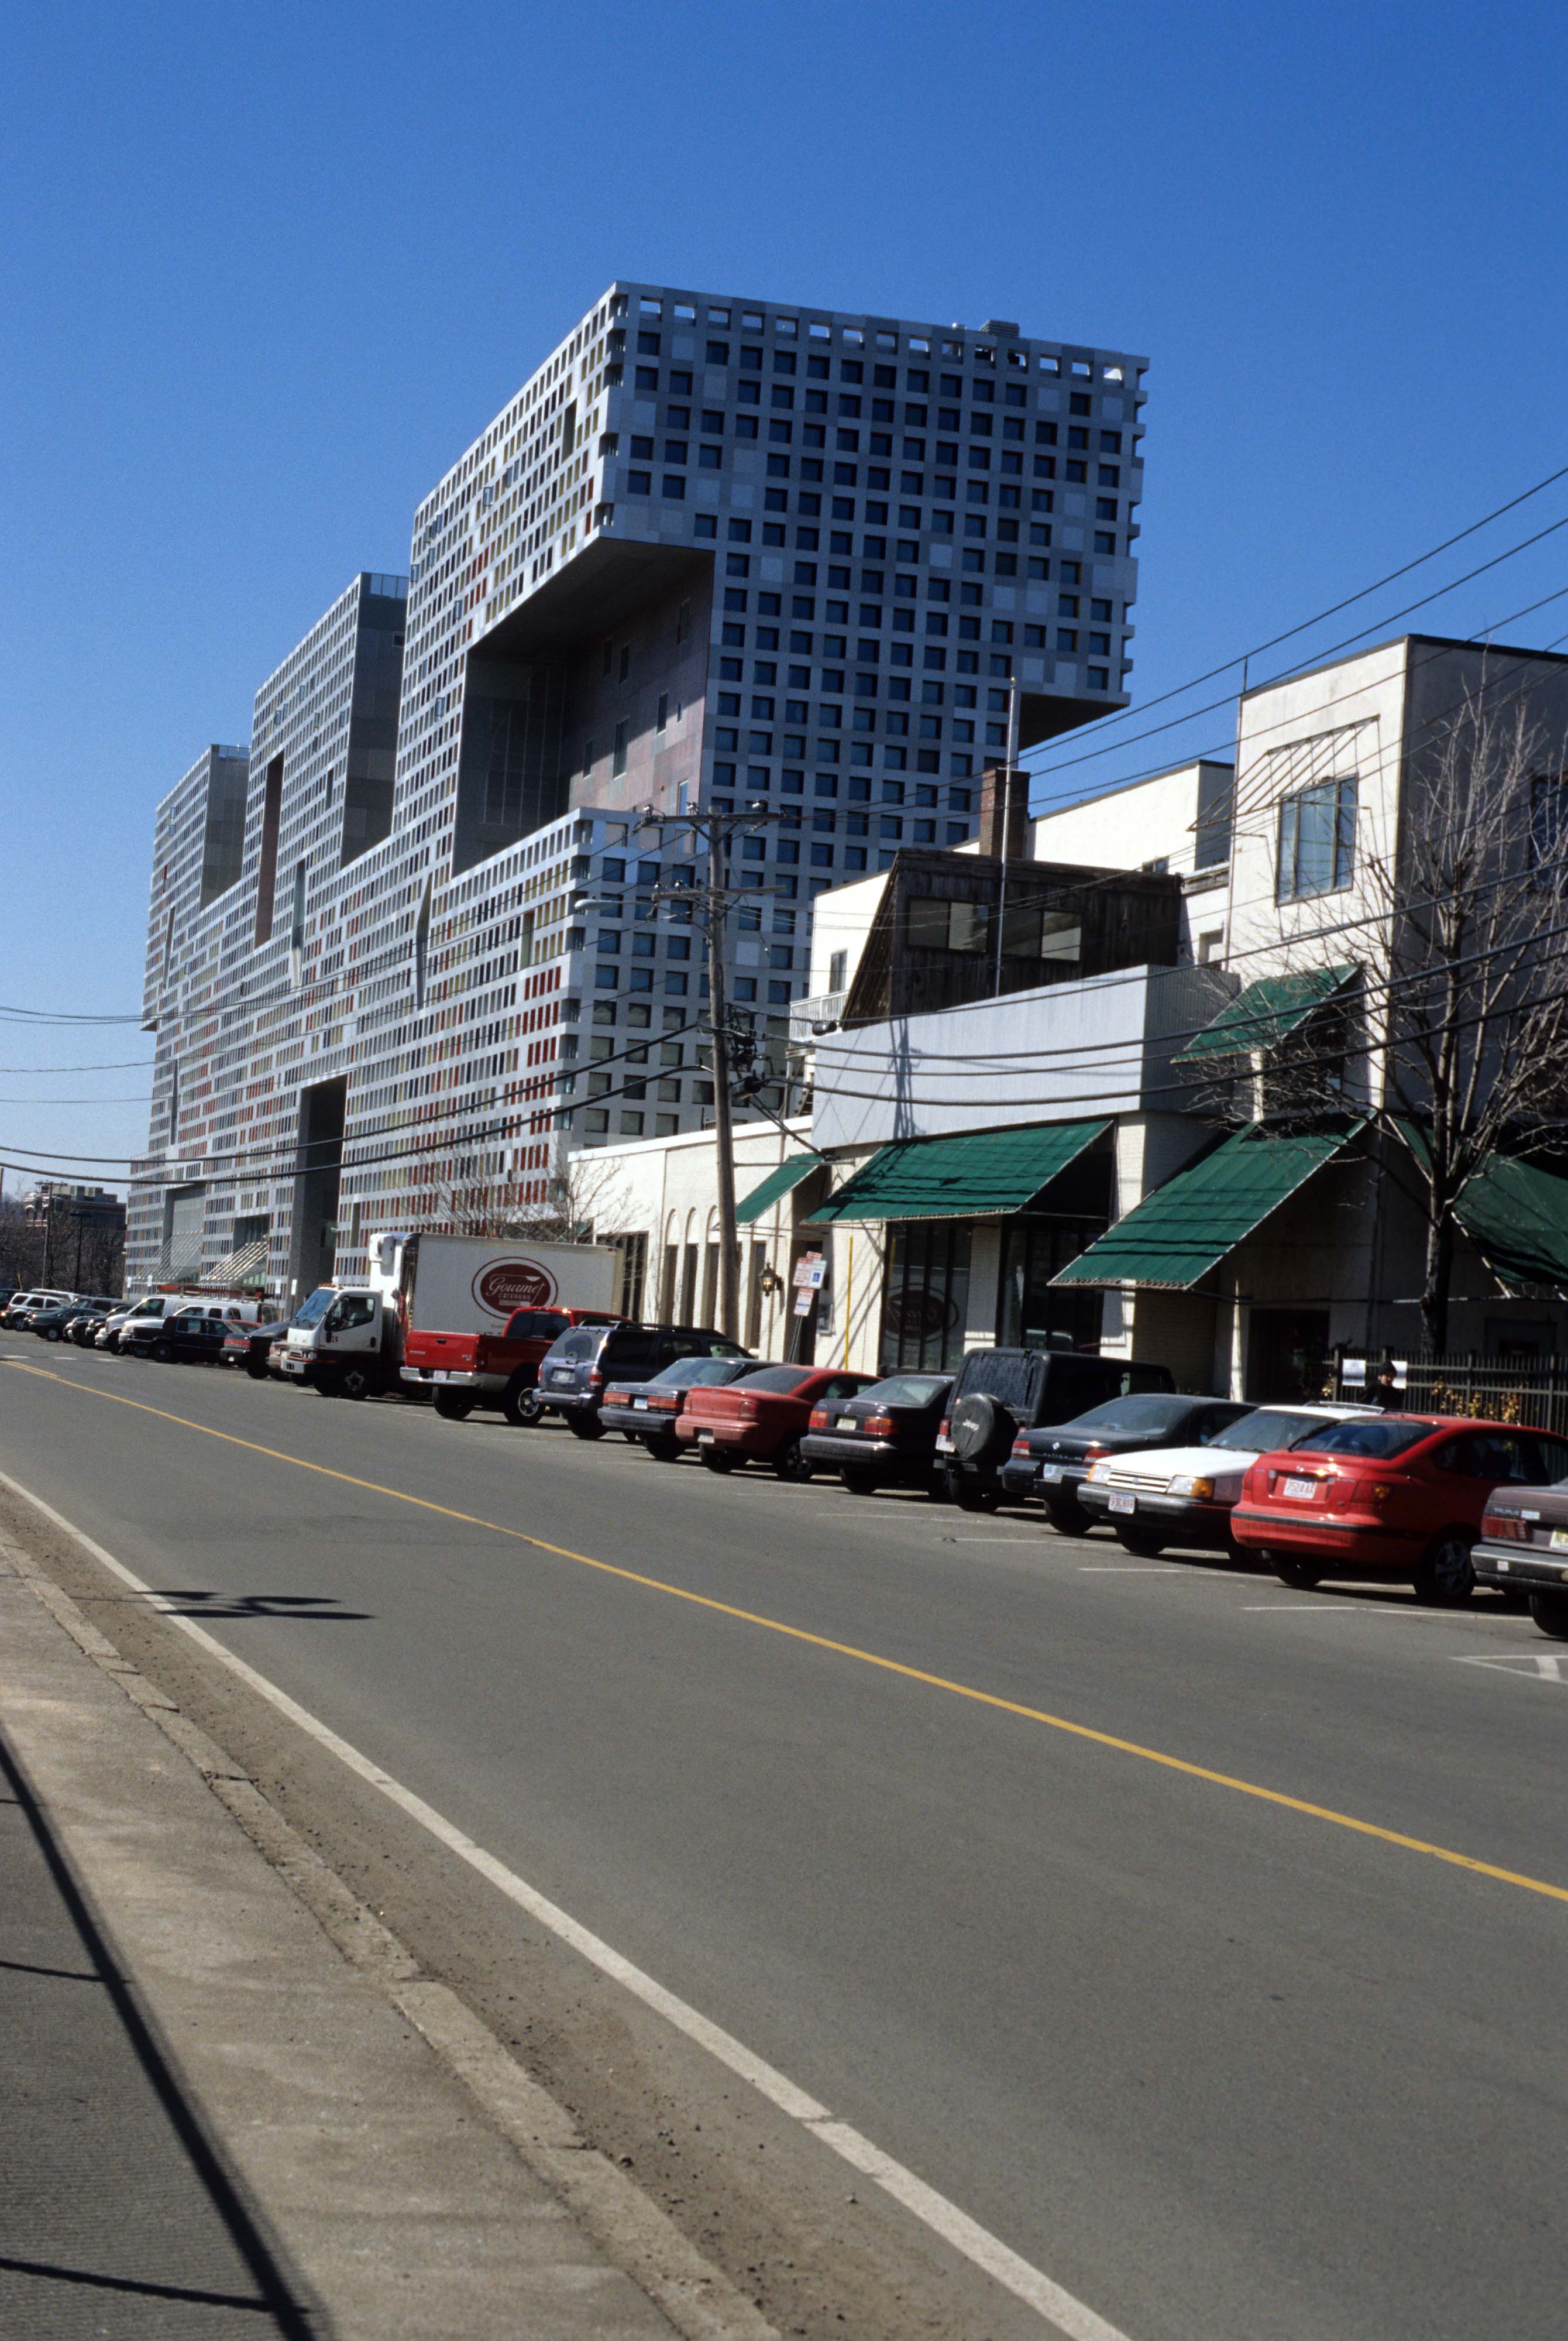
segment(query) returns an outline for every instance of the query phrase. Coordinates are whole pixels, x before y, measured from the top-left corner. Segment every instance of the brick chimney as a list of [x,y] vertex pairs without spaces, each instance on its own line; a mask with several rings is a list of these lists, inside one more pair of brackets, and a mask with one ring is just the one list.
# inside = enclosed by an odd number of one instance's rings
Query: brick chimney
[[982,780],[978,847],[982,855],[1023,859],[1027,852],[1029,775],[1025,767],[1013,767],[1010,779],[1006,765],[992,765],[985,771]]

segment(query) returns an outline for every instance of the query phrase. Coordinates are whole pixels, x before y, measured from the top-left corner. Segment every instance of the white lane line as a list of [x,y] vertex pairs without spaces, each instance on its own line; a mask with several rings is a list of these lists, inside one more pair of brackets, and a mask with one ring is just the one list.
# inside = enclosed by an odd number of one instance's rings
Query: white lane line
[[1490,1668],[1527,1681],[1547,1681],[1561,1685],[1568,1680],[1563,1672],[1562,1659],[1551,1653],[1528,1653],[1496,1656],[1451,1656],[1450,1662]]
[[1318,1615],[1358,1610],[1359,1604],[1270,1602],[1265,1604],[1241,1605],[1243,1614],[1255,1614],[1267,1612],[1283,1612],[1314,1614]]
[[[888,2157],[770,2064],[597,1937],[196,1623],[162,1611],[168,1621],[425,1829],[446,1848],[604,1974],[626,1988],[875,2183],[966,2258],[1051,2323],[1067,2341],[1128,2341],[1128,2337],[1072,2296],[901,2164]],[[1,1471],[0,1483],[69,1535],[125,1586],[142,1597],[154,1598],[154,1589],[23,1484]]]
[[1185,1565],[1156,1562],[1148,1564],[1079,1564],[1080,1573],[1153,1573],[1174,1579],[1197,1573]]

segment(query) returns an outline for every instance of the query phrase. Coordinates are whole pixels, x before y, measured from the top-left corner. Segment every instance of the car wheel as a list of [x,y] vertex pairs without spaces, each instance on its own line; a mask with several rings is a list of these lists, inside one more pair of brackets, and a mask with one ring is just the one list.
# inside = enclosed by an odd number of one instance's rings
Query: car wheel
[[662,1463],[672,1463],[678,1459],[680,1451],[679,1440],[672,1436],[645,1437],[640,1441],[650,1457]]
[[952,1496],[959,1509],[971,1513],[992,1513],[998,1508],[999,1497],[996,1490],[978,1484],[967,1475],[956,1475],[948,1481]]
[[875,1475],[868,1470],[846,1466],[841,1472],[842,1483],[847,1492],[858,1498],[869,1498],[877,1493],[878,1483]]
[[1265,1555],[1278,1580],[1292,1590],[1315,1590],[1321,1582],[1324,1572],[1322,1568],[1308,1562],[1283,1556]]
[[161,1340],[152,1346],[150,1354],[154,1361],[166,1364],[174,1361],[174,1353],[172,1346],[169,1342]]
[[60,1330],[56,1328],[49,1328],[45,1330],[43,1337],[46,1342],[58,1342],[61,1338]]
[[799,1439],[798,1435],[785,1441],[773,1458],[773,1469],[779,1480],[803,1485],[813,1478],[814,1466],[803,1454]]
[[1057,1532],[1065,1536],[1082,1536],[1087,1534],[1094,1524],[1088,1514],[1077,1503],[1047,1501],[1045,1507],[1051,1526]]
[[1165,1551],[1165,1543],[1162,1538],[1146,1531],[1116,1526],[1115,1532],[1118,1544],[1130,1554],[1141,1559],[1158,1559]]
[[444,1420],[458,1421],[466,1420],[474,1409],[475,1400],[463,1393],[444,1389],[437,1389],[433,1401],[436,1413]]
[[571,1410],[567,1417],[569,1429],[576,1438],[587,1440],[596,1440],[604,1435],[604,1427],[596,1413],[583,1413]]
[[367,1399],[372,1390],[372,1376],[364,1367],[350,1367],[344,1369],[339,1380],[339,1392],[344,1399],[356,1401]]
[[250,1378],[264,1381],[268,1377],[268,1367],[264,1361],[259,1362],[253,1359],[246,1361],[245,1370]]
[[1459,1607],[1470,1602],[1476,1584],[1471,1553],[1474,1539],[1470,1532],[1454,1528],[1442,1532],[1424,1554],[1413,1575],[1417,1599],[1436,1607]]
[[340,1387],[335,1376],[319,1375],[313,1384],[317,1395],[324,1399],[336,1399],[340,1394]]
[[733,1469],[739,1459],[729,1451],[711,1447],[700,1449],[700,1459],[707,1469],[721,1475],[727,1474]]
[[501,1400],[501,1412],[506,1421],[514,1428],[533,1427],[541,1420],[542,1411],[533,1385],[515,1376],[508,1385]]
[[1553,1639],[1568,1639],[1568,1594],[1546,1593],[1532,1593],[1529,1598],[1529,1609],[1532,1619],[1541,1631]]

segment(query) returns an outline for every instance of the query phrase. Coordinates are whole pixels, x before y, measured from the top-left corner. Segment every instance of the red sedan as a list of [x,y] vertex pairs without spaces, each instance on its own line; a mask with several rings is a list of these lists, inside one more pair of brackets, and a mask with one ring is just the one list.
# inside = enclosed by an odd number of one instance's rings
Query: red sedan
[[679,1439],[695,1443],[702,1464],[722,1473],[750,1459],[769,1463],[781,1479],[803,1482],[812,1477],[812,1466],[801,1452],[801,1439],[809,1425],[812,1409],[822,1402],[851,1398],[879,1377],[809,1365],[781,1365],[763,1369],[731,1387],[693,1387],[674,1427]]
[[1423,1600],[1453,1607],[1469,1600],[1476,1581],[1471,1558],[1492,1490],[1501,1485],[1536,1485],[1568,1476],[1568,1442],[1549,1433],[1466,1418],[1389,1415],[1334,1421],[1288,1452],[1262,1456],[1247,1473],[1231,1519],[1236,1542],[1259,1553],[1285,1585],[1305,1590],[1327,1577],[1373,1576],[1411,1581]]

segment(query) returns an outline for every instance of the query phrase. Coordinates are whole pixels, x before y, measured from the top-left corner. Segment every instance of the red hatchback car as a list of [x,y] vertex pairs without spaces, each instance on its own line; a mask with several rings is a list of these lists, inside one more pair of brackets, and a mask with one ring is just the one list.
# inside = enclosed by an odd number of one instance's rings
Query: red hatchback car
[[750,1459],[769,1463],[781,1479],[804,1482],[812,1477],[812,1465],[802,1454],[800,1443],[814,1407],[825,1401],[853,1397],[879,1377],[811,1365],[779,1365],[763,1369],[733,1386],[692,1388],[674,1428],[679,1438],[696,1444],[700,1461],[712,1470],[725,1472]]
[[1231,1519],[1236,1542],[1259,1553],[1284,1583],[1299,1590],[1313,1588],[1326,1577],[1373,1576],[1411,1581],[1422,1600],[1452,1607],[1468,1601],[1476,1582],[1471,1559],[1492,1490],[1501,1485],[1534,1485],[1568,1476],[1568,1440],[1518,1426],[1452,1417],[1385,1415],[1331,1422],[1291,1451],[1263,1456],[1248,1471]]

